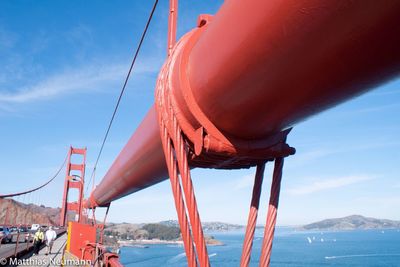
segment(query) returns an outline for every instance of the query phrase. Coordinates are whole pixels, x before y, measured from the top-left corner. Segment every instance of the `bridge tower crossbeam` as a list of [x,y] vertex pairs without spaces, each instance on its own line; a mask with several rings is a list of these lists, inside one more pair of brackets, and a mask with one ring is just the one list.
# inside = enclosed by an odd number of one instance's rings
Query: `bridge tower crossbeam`
[[[83,218],[83,197],[84,181],[86,162],[86,148],[76,148],[70,147],[67,160],[65,181],[64,186],[64,190],[61,208],[60,226],[65,226],[67,222],[67,218],[68,212],[75,212],[76,216],[78,222],[82,222]],[[69,202],[68,197],[71,189],[78,189],[78,197],[77,201]],[[82,155],[82,161],[79,163],[72,163],[73,155]]]

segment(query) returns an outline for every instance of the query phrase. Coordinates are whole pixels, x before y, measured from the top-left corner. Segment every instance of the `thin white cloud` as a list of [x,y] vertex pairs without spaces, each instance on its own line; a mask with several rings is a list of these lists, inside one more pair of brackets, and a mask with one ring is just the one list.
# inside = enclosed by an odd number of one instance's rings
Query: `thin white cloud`
[[[127,72],[129,65],[125,64],[117,64],[101,65],[93,64],[71,70],[70,70],[48,77],[32,86],[26,86],[6,93],[0,89],[0,106],[4,107],[8,104],[12,104],[25,103],[40,100],[45,100],[67,94],[84,92],[104,89],[108,85],[118,82],[118,85],[122,84],[123,79]],[[158,61],[150,59],[139,65],[134,70],[134,74],[143,74],[155,72],[158,70]]]
[[254,183],[254,174],[249,174],[240,178],[235,181],[234,182],[233,189],[236,190],[240,190],[252,187]]
[[393,109],[398,109],[400,106],[400,104],[396,103],[392,103],[390,104],[382,105],[378,105],[376,106],[363,108],[356,110],[352,110],[348,113],[354,114],[359,113],[367,113],[376,112],[385,111]]
[[97,89],[102,84],[119,80],[121,79],[127,66],[117,65],[111,65],[109,66],[97,67],[91,66],[71,71],[66,72],[52,76],[32,86],[28,86],[15,91],[11,93],[0,93],[0,102],[7,103],[23,103],[51,98],[68,93],[80,91],[85,91]]
[[[337,148],[329,147],[313,149],[301,151],[300,148],[295,156],[289,158],[291,162],[287,167],[292,168],[312,163],[325,157],[331,156],[337,154],[346,154],[350,152],[365,151],[380,149],[388,147],[395,147],[400,145],[400,141],[388,141],[387,138],[381,138],[373,141],[354,143],[350,145],[344,146]],[[309,144],[308,147],[316,147],[321,146],[321,144]]]
[[356,202],[361,203],[365,206],[370,207],[383,207],[387,208],[392,207],[400,207],[400,196],[395,196],[391,195],[393,196],[376,196],[360,197],[353,200]]
[[346,176],[333,179],[325,179],[312,183],[308,185],[304,185],[287,189],[287,193],[294,195],[305,195],[321,191],[337,188],[343,187],[354,184],[363,182],[374,179],[374,176],[364,175],[355,175],[353,176]]
[[[337,150],[325,148],[327,149],[321,148],[322,149],[318,148],[319,149],[315,149],[298,152],[299,153],[292,157],[290,157],[291,163],[289,167],[293,168],[308,164],[315,161],[327,156],[328,156],[337,152]],[[313,143],[310,147],[315,146]]]
[[173,205],[173,198],[172,193],[166,192],[167,193],[160,192],[159,193],[155,195],[151,194],[140,194],[139,196],[135,195],[131,197],[124,198],[115,202],[115,206],[119,206],[124,207],[129,206],[133,204],[138,205],[160,205],[160,206],[166,203],[169,203]]

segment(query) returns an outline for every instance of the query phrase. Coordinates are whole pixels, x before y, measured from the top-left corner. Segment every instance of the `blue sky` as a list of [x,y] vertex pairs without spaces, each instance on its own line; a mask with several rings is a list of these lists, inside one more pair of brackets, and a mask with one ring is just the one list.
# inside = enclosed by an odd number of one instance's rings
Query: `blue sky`
[[[12,192],[40,184],[53,174],[64,159],[69,145],[88,147],[87,178],[89,178],[105,131],[137,43],[153,1],[0,1],[0,139],[1,153],[0,176],[1,192]],[[296,154],[285,161],[278,224],[285,225],[301,224],[325,218],[355,214],[400,220],[400,140],[400,80],[394,80],[368,93],[311,118],[295,126],[287,141],[298,150]],[[99,164],[96,177],[97,181],[103,176],[154,101],[154,86],[158,72],[165,58],[167,26],[167,2],[161,0],[126,91]],[[234,171],[198,170],[192,171],[202,220],[246,223],[251,192],[254,169]],[[112,204],[109,216],[110,221],[147,222],[177,218],[168,180],[155,186],[119,200]],[[180,1],[179,18],[179,36],[195,26],[198,13],[216,13],[223,1]],[[60,206],[64,173],[48,189],[16,200]],[[264,183],[259,222],[263,224],[267,207],[271,170],[269,165]]]

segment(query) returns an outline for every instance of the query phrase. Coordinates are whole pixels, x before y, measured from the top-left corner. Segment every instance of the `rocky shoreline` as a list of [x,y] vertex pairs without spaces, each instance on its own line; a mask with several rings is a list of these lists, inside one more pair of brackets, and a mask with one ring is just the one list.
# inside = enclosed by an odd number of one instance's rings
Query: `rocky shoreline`
[[[132,246],[138,247],[159,244],[168,244],[183,245],[183,243],[179,227],[172,224],[155,223],[149,224],[135,224],[123,223],[121,224],[108,224],[105,229],[104,236],[104,244],[111,247]],[[208,246],[220,246],[225,244],[210,235],[205,235],[205,241]]]
[[[136,240],[119,240],[117,244],[121,247],[126,246],[131,246],[136,247],[140,246],[153,245],[182,245],[183,247],[183,241],[181,240],[171,240],[151,239],[140,239]],[[205,237],[207,246],[223,246],[224,244],[220,241],[212,237],[208,236]]]

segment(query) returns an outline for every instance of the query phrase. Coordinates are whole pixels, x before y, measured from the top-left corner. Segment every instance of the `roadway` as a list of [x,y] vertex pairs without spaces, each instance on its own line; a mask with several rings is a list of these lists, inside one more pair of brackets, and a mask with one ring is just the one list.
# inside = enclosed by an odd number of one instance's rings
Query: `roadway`
[[21,266],[43,266],[47,267],[60,266],[79,266],[75,264],[72,265],[68,264],[62,264],[62,258],[64,250],[67,240],[67,234],[61,234],[55,241],[52,249],[52,253],[46,256],[47,249],[44,245],[37,255],[31,255],[32,253],[27,254],[21,260]]
[[[25,234],[21,234],[23,235],[20,235],[18,245],[17,242],[17,235],[13,235],[13,238],[11,243],[1,244],[0,247],[0,259],[7,258],[19,253],[25,250],[29,250],[32,246],[32,242],[25,242]],[[31,241],[33,237],[30,237]]]
[[[33,235],[31,235],[30,240],[30,242],[25,242],[25,235],[20,235],[18,245],[16,241],[18,235],[14,235],[12,241],[14,242],[4,244],[0,244],[0,266],[3,266],[1,261],[3,260],[1,259],[8,259],[12,257],[31,256],[29,252],[30,252],[33,245],[32,238],[33,240]],[[65,230],[63,229],[59,229],[57,230],[56,230],[58,237],[62,236],[65,232]]]

